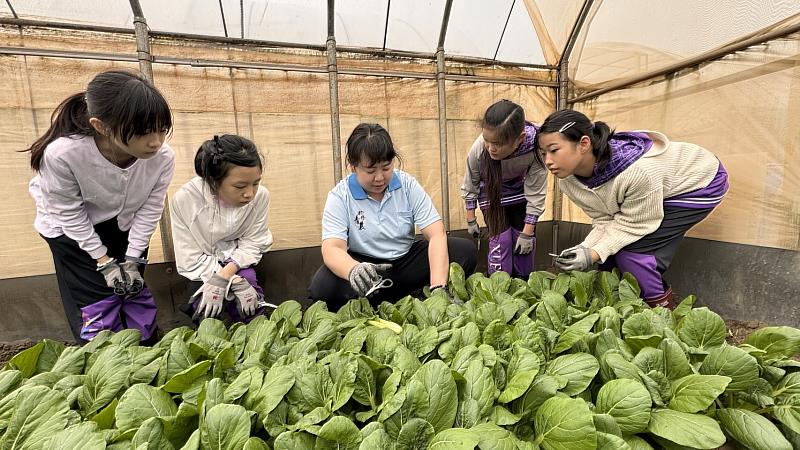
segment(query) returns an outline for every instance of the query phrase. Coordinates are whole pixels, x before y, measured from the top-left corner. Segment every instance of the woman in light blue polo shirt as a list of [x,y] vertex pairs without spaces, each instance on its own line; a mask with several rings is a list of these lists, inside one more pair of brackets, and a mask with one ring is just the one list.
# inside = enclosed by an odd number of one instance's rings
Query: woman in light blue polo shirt
[[[450,261],[459,263],[468,275],[475,271],[477,252],[473,241],[447,236],[443,223],[429,196],[412,176],[393,167],[397,155],[388,132],[380,125],[361,123],[354,129],[347,141],[347,160],[353,172],[329,192],[324,211],[322,225],[322,252],[324,264],[313,277],[309,290],[312,300],[325,300],[330,310],[336,310],[350,299],[365,295],[379,282],[381,277],[391,279],[394,285],[375,291],[368,296],[372,302],[394,301],[429,284],[434,289],[446,286]],[[421,230],[424,240],[415,240],[415,226]]]

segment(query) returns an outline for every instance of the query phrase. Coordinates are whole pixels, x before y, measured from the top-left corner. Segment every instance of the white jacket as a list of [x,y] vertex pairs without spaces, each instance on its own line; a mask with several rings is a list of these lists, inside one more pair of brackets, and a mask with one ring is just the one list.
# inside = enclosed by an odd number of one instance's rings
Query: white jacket
[[162,214],[166,193],[174,172],[175,153],[166,143],[152,158],[135,160],[129,167],[121,168],[108,161],[100,152],[93,137],[76,137],[60,137],[47,146],[39,172],[29,183],[29,192],[36,202],[37,213],[34,225],[37,231],[45,237],[52,238],[64,235],[77,242],[80,248],[88,253],[95,260],[107,254],[107,249],[94,230],[94,225],[116,217],[120,231],[129,230],[127,256],[140,257],[146,248]]
[[207,281],[221,267],[220,263],[230,258],[242,268],[256,265],[273,244],[272,234],[268,227],[269,192],[265,186],[259,186],[257,193],[251,202],[241,207],[230,207],[221,205],[217,197],[212,194],[209,186],[199,177],[195,177],[181,187],[171,199],[171,225],[178,273],[192,281]]

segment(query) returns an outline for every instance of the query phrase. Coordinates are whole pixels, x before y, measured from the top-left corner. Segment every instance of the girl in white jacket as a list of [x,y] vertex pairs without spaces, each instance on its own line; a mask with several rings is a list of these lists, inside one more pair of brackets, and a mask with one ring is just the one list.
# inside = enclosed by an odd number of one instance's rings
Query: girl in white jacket
[[171,205],[172,232],[175,245],[176,264],[179,274],[188,279],[187,287],[190,294],[194,294],[191,299],[191,312],[195,318],[218,317],[224,306],[233,320],[246,322],[264,310],[256,304],[263,298],[263,290],[258,284],[254,268],[271,246],[273,241],[268,225],[269,192],[261,183],[263,165],[262,158],[255,144],[246,138],[235,135],[222,135],[206,141],[199,148],[195,157],[195,171],[198,176],[183,185],[172,198]]

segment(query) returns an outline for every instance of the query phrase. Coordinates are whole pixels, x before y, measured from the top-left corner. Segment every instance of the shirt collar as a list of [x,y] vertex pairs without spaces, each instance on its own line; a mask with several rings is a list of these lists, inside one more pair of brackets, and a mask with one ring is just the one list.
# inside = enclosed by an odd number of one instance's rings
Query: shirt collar
[[[363,200],[369,198],[366,192],[358,182],[357,177],[355,173],[351,173],[348,177],[347,183],[352,196],[356,200]],[[398,176],[398,174],[395,170],[387,190],[390,192],[401,188],[401,183]]]

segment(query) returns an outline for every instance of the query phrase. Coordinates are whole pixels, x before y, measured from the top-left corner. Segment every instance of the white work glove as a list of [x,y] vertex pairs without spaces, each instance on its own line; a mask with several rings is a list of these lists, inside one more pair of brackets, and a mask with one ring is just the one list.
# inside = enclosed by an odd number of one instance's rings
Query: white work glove
[[119,295],[123,295],[127,289],[125,272],[120,266],[114,258],[111,258],[103,264],[98,264],[97,269],[103,276],[108,287],[114,289],[114,292]]
[[134,295],[140,292],[144,285],[144,281],[139,270],[139,265],[148,263],[143,259],[126,257],[126,260],[120,264],[120,266],[127,276],[127,282],[126,290],[129,295]]
[[478,224],[477,219],[473,219],[473,220],[467,222],[468,226],[468,231],[473,238],[479,238],[480,236],[480,228]]
[[220,314],[227,291],[231,282],[216,273],[202,286],[201,299],[193,318],[203,317],[204,318],[216,317]]
[[232,278],[231,289],[234,295],[237,308],[242,317],[252,316],[257,311],[257,304],[260,299],[260,296],[252,285],[244,278],[237,275]]
[[592,254],[592,249],[579,245],[563,251],[555,260],[556,267],[566,271],[584,271],[589,269],[593,265]]
[[535,236],[526,234],[521,232],[515,244],[514,252],[518,254],[524,255],[528,254],[532,252],[535,246]]
[[348,277],[351,286],[359,296],[364,296],[379,280],[378,271],[385,271],[391,269],[391,264],[376,264],[365,262],[361,262],[354,266],[351,270]]

